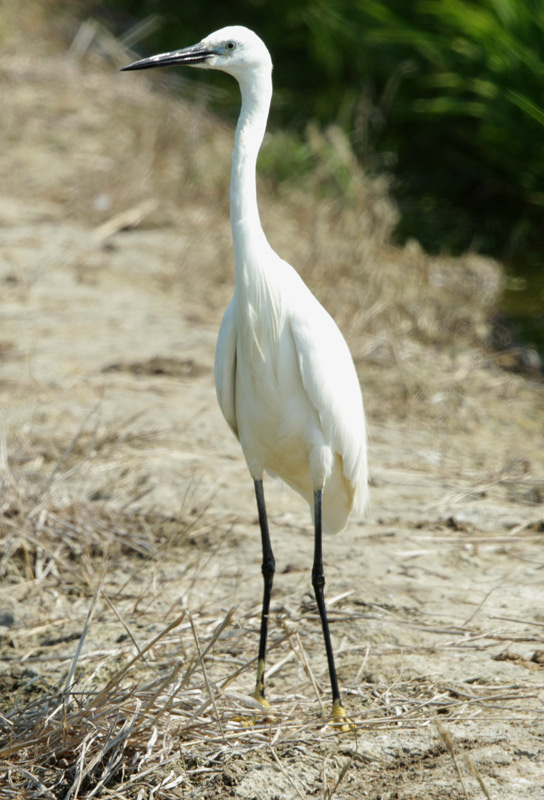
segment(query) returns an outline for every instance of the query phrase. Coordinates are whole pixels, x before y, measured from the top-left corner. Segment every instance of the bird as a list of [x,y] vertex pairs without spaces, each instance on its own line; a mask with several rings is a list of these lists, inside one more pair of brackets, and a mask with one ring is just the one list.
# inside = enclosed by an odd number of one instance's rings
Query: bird
[[362,394],[350,349],[335,322],[294,269],[273,250],[262,228],[257,201],[256,174],[257,157],[265,134],[272,94],[272,59],[261,37],[246,27],[234,25],[215,31],[195,45],[137,60],[121,69],[128,71],[170,66],[186,66],[224,71],[238,81],[241,97],[241,108],[236,127],[230,179],[230,216],[234,255],[235,276],[233,296],[222,318],[216,349],[214,373],[218,403],[228,425],[239,441],[254,484],[262,546],[263,591],[255,697],[265,711],[271,707],[265,695],[265,662],[270,604],[275,568],[263,486],[264,473],[279,477],[309,502],[313,522],[314,542],[312,581],[323,633],[332,697],[332,722],[343,727],[349,722],[340,693],[325,603],[322,533],[344,531],[351,513],[362,515],[368,495],[367,436]]

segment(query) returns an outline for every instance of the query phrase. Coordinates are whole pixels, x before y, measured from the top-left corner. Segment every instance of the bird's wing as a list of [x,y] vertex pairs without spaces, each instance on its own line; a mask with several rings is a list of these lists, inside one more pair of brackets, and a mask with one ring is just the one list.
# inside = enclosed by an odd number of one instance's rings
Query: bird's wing
[[362,398],[359,382],[349,349],[335,322],[310,292],[304,299],[299,299],[289,316],[289,322],[295,345],[303,385],[310,402],[318,414],[325,439],[342,458],[344,475],[361,497],[362,504],[366,495],[366,431]]
[[223,317],[217,341],[214,372],[217,396],[219,405],[226,420],[233,433],[238,437],[235,401],[236,349],[236,335],[234,298],[228,305]]

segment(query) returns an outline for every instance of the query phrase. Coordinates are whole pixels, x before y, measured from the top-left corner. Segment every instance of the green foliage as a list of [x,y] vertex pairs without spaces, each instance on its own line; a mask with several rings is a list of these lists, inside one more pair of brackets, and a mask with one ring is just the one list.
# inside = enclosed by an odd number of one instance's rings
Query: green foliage
[[307,144],[300,136],[287,132],[277,131],[272,135],[266,136],[259,158],[259,172],[269,178],[275,183],[281,183],[285,181],[299,180],[305,177],[310,169],[310,156]]
[[[311,119],[324,126],[334,122],[348,132],[355,152],[366,168],[394,173],[393,187],[402,213],[399,236],[416,236],[428,250],[460,250],[472,245],[509,260],[539,260],[544,243],[544,4],[538,0],[368,0],[232,0],[227,4],[219,0],[185,0],[182,6],[169,0],[109,0],[109,4],[137,18],[156,12],[164,17],[160,40],[145,42],[147,52],[185,45],[226,24],[246,24],[265,38],[274,58],[276,91],[270,126],[303,132]],[[269,161],[276,163],[279,177],[304,170],[305,146],[302,136],[300,144],[286,147],[286,164],[269,154]],[[231,94],[233,114],[239,99]]]
[[442,244],[458,250],[475,242],[484,250],[509,258],[527,257],[527,247],[538,253],[543,243],[544,161],[544,8],[541,3],[524,0],[423,0],[407,5],[389,0],[387,16],[382,15],[383,3],[365,4],[376,22],[367,34],[373,48],[380,48],[391,69],[403,64],[409,66],[386,113],[386,124],[379,140],[397,153],[398,196],[404,211],[402,231],[415,234],[434,250]]
[[355,197],[365,179],[365,174],[354,154],[349,141],[339,126],[330,126],[323,130],[314,123],[310,123],[303,135],[290,132],[277,131],[266,136],[259,157],[259,173],[264,176],[277,188],[283,183],[297,183],[304,191],[308,191],[332,198],[354,201]]

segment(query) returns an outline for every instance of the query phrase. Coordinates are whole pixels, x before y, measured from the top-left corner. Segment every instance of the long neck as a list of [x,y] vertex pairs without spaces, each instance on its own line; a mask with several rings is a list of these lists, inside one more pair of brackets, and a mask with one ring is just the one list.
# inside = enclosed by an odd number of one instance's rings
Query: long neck
[[270,69],[263,69],[250,76],[250,80],[240,82],[242,105],[236,130],[232,164],[230,191],[230,213],[237,278],[253,266],[261,249],[269,247],[261,225],[257,203],[256,180],[256,165],[258,153],[264,136],[272,93],[272,85]]

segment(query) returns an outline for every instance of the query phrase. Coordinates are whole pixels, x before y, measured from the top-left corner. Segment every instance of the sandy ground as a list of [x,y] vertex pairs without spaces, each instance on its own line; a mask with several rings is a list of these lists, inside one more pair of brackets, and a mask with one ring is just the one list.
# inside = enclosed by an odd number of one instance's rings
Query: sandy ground
[[[322,733],[321,704],[328,705],[326,665],[310,585],[312,535],[307,505],[279,482],[268,480],[266,490],[278,570],[274,590],[268,691],[274,714],[267,743],[247,747],[235,724],[225,762],[206,771],[211,744],[180,741],[184,780],[177,788],[157,790],[159,769],[140,797],[337,798],[542,798],[544,794],[544,648],[543,387],[525,376],[502,372],[484,351],[469,356],[436,350],[436,374],[426,379],[410,361],[356,358],[369,416],[372,492],[366,521],[354,520],[345,533],[325,540],[327,588],[340,679],[355,730],[341,737]],[[32,571],[21,568],[18,581],[8,569],[1,589],[3,678],[20,687],[29,674],[54,682],[67,672],[92,594],[100,583],[140,643],[186,608],[201,623],[203,640],[232,608],[231,640],[209,665],[209,679],[217,684],[256,649],[261,586],[259,541],[252,486],[238,446],[218,411],[213,383],[214,346],[222,307],[229,298],[230,263],[224,283],[196,295],[190,288],[212,260],[229,258],[229,236],[224,204],[217,209],[219,231],[206,240],[207,209],[192,208],[192,222],[141,226],[107,235],[97,229],[96,214],[71,213],[62,195],[66,185],[53,156],[48,163],[48,129],[29,119],[10,158],[2,156],[3,192],[0,188],[0,380],[5,498],[0,507],[7,520],[13,520],[13,495],[47,497],[48,508],[78,510],[90,529],[108,514],[147,522],[142,547],[93,551],[80,541],[82,556],[69,569],[84,570],[90,591],[77,593],[65,570],[37,549]],[[85,645],[82,670],[99,688],[110,675],[100,673],[100,661],[114,652],[124,628],[101,596]],[[233,681],[239,695],[248,695],[254,681],[252,664]],[[24,96],[26,82],[10,80],[9,69],[2,88]],[[195,646],[190,629],[182,628],[181,649]],[[358,353],[360,342],[352,335],[350,345]]]

